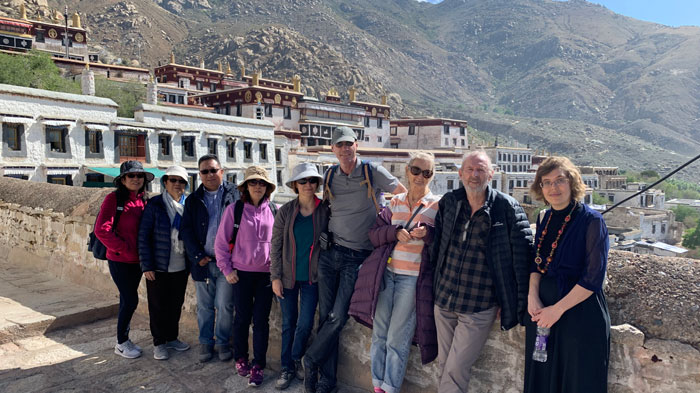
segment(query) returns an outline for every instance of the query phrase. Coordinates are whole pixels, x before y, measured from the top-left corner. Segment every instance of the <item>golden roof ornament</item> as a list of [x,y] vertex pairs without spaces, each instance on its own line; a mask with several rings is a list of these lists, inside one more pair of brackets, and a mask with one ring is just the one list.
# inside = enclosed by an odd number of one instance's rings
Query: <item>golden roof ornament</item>
[[356,90],[353,85],[348,91],[349,95],[349,98],[350,102],[356,101]]
[[241,74],[241,79],[243,80],[246,76],[245,70],[245,66],[242,64],[240,68]]
[[205,69],[205,62],[203,56],[200,60],[200,66],[199,68]]
[[226,74],[232,74],[232,70],[230,65],[228,61],[226,63],[227,70],[226,68]]
[[381,96],[381,104],[383,105],[387,105],[387,96],[386,94]]
[[72,26],[75,28],[82,28],[81,24],[81,20],[80,16],[76,11],[72,16]]
[[175,59],[174,52],[171,52],[170,57],[170,64],[175,64]]
[[223,66],[221,61],[219,61],[218,64],[218,70],[219,72],[223,72]]
[[89,71],[89,64],[87,61],[85,64],[85,70],[88,71]]
[[252,85],[255,86],[259,85],[259,73],[257,72],[255,72],[252,77]]
[[24,2],[23,1],[20,5],[20,19],[25,20],[27,20],[27,17],[26,6]]
[[295,74],[292,79],[293,84],[294,88],[294,91],[299,92],[300,92],[300,82],[301,78],[300,77],[298,74]]

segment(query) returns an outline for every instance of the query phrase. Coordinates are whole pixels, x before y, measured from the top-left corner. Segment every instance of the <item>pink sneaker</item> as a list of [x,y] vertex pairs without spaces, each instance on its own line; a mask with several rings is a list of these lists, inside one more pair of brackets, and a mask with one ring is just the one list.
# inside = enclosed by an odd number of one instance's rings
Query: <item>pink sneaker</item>
[[377,393],[387,393],[384,390],[379,387],[374,387],[374,392]]
[[255,387],[256,387],[260,386],[263,382],[263,369],[258,365],[254,365],[250,371],[250,375],[249,379],[248,386]]
[[243,377],[247,377],[250,375],[251,371],[250,365],[247,359],[241,358],[236,361],[235,366],[238,374]]

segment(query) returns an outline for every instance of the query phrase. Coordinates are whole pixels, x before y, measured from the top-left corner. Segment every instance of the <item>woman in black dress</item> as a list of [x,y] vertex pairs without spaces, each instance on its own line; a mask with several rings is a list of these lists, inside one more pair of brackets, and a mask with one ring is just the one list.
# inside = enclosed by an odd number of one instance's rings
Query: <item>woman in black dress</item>
[[[601,215],[579,201],[584,197],[585,187],[577,168],[566,157],[550,157],[539,166],[531,190],[534,196],[551,207],[538,222],[535,243],[535,258],[531,267],[528,301],[528,312],[531,318],[526,324],[526,357],[524,393],[592,393],[607,392],[607,380],[610,346],[610,319],[602,287],[606,271],[609,245],[607,228]],[[550,328],[546,346],[546,361],[532,360],[538,327]]]

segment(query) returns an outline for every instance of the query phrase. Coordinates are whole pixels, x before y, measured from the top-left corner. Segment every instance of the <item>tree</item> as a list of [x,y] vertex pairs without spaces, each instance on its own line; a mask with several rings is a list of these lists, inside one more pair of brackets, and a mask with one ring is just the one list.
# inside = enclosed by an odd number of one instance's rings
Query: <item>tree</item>
[[593,192],[592,197],[593,204],[600,205],[605,205],[609,202],[608,201],[605,197],[603,197],[599,194],[597,192]]
[[700,213],[695,209],[691,207],[687,206],[678,206],[671,209],[674,213],[676,217],[675,220],[678,222],[682,222],[689,228],[693,228],[697,223],[700,218]]
[[101,97],[109,98],[119,105],[117,114],[121,117],[133,117],[135,107],[145,101],[146,95],[146,89],[142,84],[129,82],[120,82],[109,80],[103,77],[95,77],[95,95]]
[[653,170],[646,170],[644,171],[643,171],[639,174],[644,178],[659,178],[659,174],[655,171]]
[[700,247],[700,220],[696,227],[691,229],[684,234],[682,243],[683,247],[688,247],[686,248],[694,249]]
[[31,51],[25,55],[20,54],[14,55],[0,53],[0,83],[55,91],[59,91],[79,94],[81,90],[78,83],[62,77],[60,69],[55,65],[48,54],[36,51]]

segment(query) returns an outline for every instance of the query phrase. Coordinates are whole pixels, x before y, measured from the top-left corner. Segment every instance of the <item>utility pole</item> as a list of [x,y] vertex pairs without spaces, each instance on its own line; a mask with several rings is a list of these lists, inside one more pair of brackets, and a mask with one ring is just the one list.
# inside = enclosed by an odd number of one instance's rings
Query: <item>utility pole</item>
[[64,15],[65,25],[65,41],[64,41],[66,53],[66,59],[70,58],[69,57],[69,46],[68,25],[68,9],[66,4],[65,9]]

